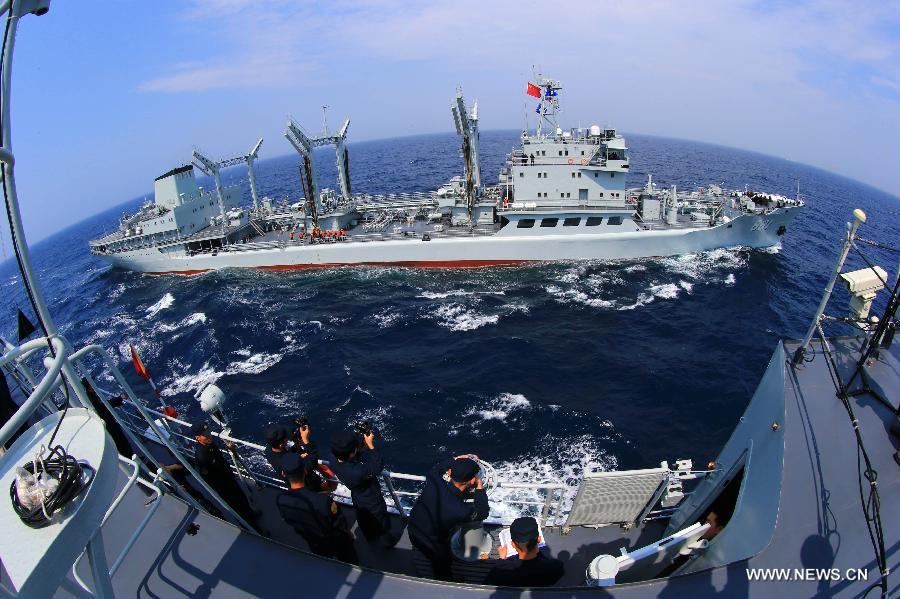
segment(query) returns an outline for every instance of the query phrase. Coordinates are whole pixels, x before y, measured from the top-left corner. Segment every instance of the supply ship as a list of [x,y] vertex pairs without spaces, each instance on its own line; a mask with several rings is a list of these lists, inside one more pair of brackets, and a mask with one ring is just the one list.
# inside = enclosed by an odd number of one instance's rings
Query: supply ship
[[[281,270],[357,265],[428,267],[473,267],[559,260],[625,259],[673,255],[733,246],[766,247],[776,245],[804,202],[778,194],[724,189],[716,184],[685,193],[675,187],[657,188],[650,175],[644,188],[625,188],[630,165],[625,139],[615,129],[597,126],[562,130],[557,121],[561,84],[539,76],[537,85],[528,83],[528,93],[539,100],[536,131],[522,131],[520,147],[510,152],[495,185],[484,184],[479,167],[478,103],[468,107],[459,89],[451,108],[466,172],[433,192],[377,196],[351,193],[347,136],[349,118],[335,134],[328,131],[326,118],[321,136],[311,136],[290,120],[284,134],[300,156],[300,181],[305,196],[294,202],[259,198],[254,169],[262,139],[248,155],[214,161],[195,148],[191,164],[176,167],[155,179],[155,199],[121,220],[119,229],[90,242],[91,253],[120,268],[155,274],[195,274],[231,266]],[[335,146],[339,189],[318,187],[313,149]],[[222,186],[220,169],[241,164],[247,165],[252,206],[241,206],[241,185]],[[202,190],[195,176],[195,167],[215,180],[215,189]]]

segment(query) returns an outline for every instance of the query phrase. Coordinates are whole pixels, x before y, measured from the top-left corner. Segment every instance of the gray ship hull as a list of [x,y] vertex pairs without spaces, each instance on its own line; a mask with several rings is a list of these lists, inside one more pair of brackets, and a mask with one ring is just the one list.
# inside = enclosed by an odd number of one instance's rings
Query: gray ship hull
[[345,240],[327,243],[287,242],[260,249],[256,244],[236,244],[211,252],[191,255],[181,252],[167,252],[151,247],[100,256],[116,267],[154,274],[194,274],[225,268],[252,268],[282,270],[359,265],[447,268],[475,267],[549,261],[634,259],[646,257],[677,255],[727,247],[744,246],[758,248],[776,245],[802,206],[789,206],[776,209],[764,215],[744,214],[728,222],[709,227],[692,227],[624,232],[530,235],[435,236],[427,242],[421,238],[406,238],[370,241]]

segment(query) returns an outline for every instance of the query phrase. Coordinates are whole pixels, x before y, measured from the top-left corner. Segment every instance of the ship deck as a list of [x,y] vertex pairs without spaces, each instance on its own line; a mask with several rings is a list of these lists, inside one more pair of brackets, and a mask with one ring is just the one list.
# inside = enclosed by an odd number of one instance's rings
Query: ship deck
[[[794,370],[787,362],[797,343],[790,342],[778,347],[770,367],[783,373],[761,386],[753,400],[783,404],[784,468],[780,489],[777,525],[770,543],[754,557],[696,573],[599,589],[582,587],[585,568],[592,558],[603,553],[616,554],[621,546],[636,547],[660,537],[662,525],[654,521],[624,534],[620,528],[575,528],[567,535],[557,528],[547,529],[547,540],[551,553],[566,562],[566,576],[554,589],[500,589],[477,585],[485,564],[456,569],[461,583],[439,583],[414,577],[413,555],[405,535],[395,550],[373,552],[361,541],[356,541],[363,567],[356,567],[305,553],[303,541],[278,520],[271,507],[273,491],[265,490],[254,499],[264,513],[262,525],[271,538],[246,533],[226,522],[192,510],[186,504],[168,495],[113,579],[117,596],[272,596],[303,591],[304,595],[338,597],[419,597],[429,593],[445,597],[529,597],[555,592],[562,596],[663,597],[709,596],[768,597],[775,595],[857,597],[878,578],[860,502],[853,435],[848,416],[836,396],[819,343],[811,345],[813,360]],[[896,431],[900,365],[896,346],[866,369],[866,382],[888,402],[884,403],[869,393],[850,398],[879,481],[888,565],[894,572],[900,564],[900,478],[893,456],[900,446]],[[748,582],[747,567],[865,569],[869,582],[849,579]],[[133,490],[102,530],[107,553],[112,561],[146,508],[144,494]],[[833,339],[835,355],[844,378],[851,371],[859,344],[857,338]],[[57,596],[76,595],[71,578]],[[84,578],[89,579],[87,559],[78,568]],[[889,594],[897,594],[898,582],[892,578]]]

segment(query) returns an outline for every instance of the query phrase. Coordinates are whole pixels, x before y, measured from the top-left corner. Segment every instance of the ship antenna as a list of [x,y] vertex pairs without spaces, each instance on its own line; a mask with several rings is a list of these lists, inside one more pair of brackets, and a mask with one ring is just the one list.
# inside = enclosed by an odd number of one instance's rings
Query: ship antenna
[[327,121],[327,111],[328,105],[322,105],[323,119],[323,136],[328,136]]

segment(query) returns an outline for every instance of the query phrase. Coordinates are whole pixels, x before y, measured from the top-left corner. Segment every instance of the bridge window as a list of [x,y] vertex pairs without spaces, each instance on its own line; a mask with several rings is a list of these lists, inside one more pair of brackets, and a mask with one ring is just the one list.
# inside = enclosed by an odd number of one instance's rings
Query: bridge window
[[558,223],[559,218],[544,218],[541,222],[540,227],[556,227]]
[[598,226],[602,224],[603,217],[588,217],[587,219],[586,226]]
[[608,218],[607,225],[613,226],[622,224],[623,220],[621,216],[614,216]]
[[535,223],[535,219],[520,219],[517,223],[517,228],[533,228]]
[[581,218],[573,217],[569,218],[565,218],[564,221],[563,226],[566,227],[575,226],[579,226],[581,221]]

